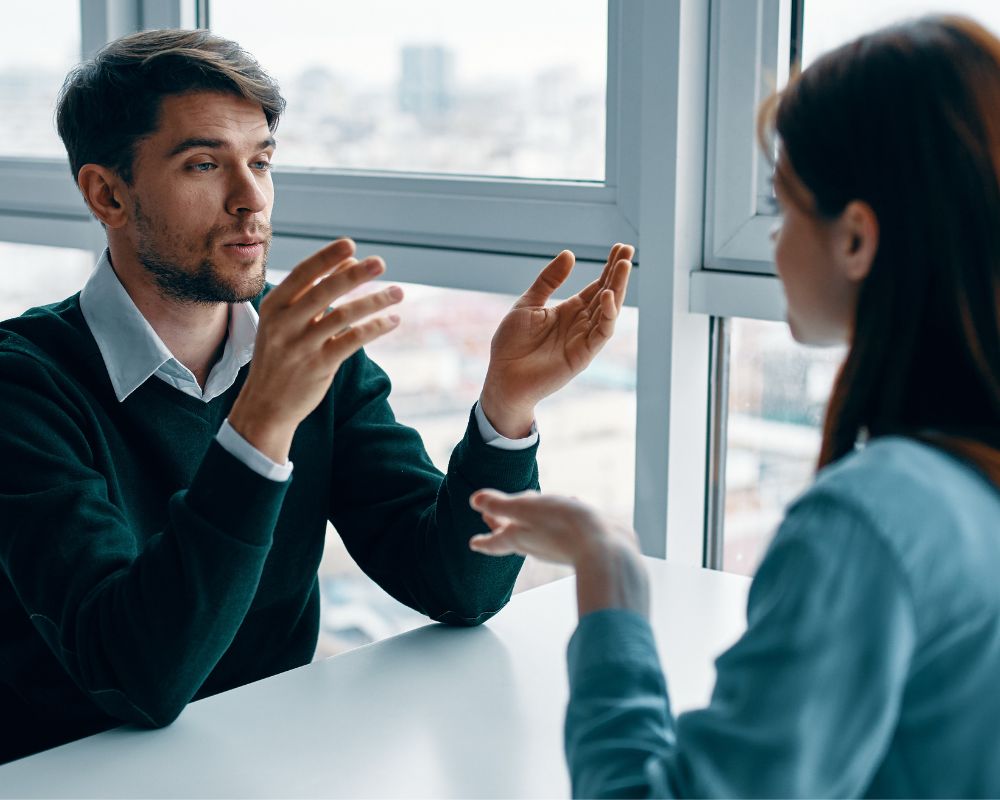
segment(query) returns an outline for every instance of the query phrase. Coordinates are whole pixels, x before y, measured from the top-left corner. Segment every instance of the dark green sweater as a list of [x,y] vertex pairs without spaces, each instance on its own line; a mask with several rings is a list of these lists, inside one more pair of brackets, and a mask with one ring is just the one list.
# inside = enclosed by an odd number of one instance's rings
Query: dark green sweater
[[152,377],[123,402],[118,401],[76,296],[0,324],[0,762],[126,722],[155,727],[171,723],[188,702],[308,663],[314,653],[319,625],[318,570],[328,518],[334,524],[357,563],[393,597],[439,621],[466,626],[482,622],[507,603],[522,559],[493,559],[469,552],[467,538],[485,528],[468,506],[470,492],[485,485],[516,491],[538,486],[534,449],[510,452],[485,445],[472,418],[444,476],[432,466],[417,432],[396,422],[388,403],[389,379],[362,351],[342,365],[325,400],[299,427],[292,446],[293,479],[281,484],[259,476],[213,441],[245,379],[247,366],[227,393],[205,404]]

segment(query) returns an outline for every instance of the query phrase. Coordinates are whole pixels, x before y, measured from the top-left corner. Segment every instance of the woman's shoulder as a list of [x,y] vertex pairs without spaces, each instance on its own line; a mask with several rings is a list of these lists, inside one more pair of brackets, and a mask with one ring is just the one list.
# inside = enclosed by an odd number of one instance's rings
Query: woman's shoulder
[[773,544],[801,542],[844,565],[874,551],[896,566],[907,583],[930,595],[949,595],[956,602],[955,594],[979,595],[978,586],[988,593],[1000,565],[1000,490],[971,465],[940,449],[906,437],[882,437],[821,471],[814,484],[792,504]]
[[820,497],[850,504],[876,521],[894,512],[904,512],[909,517],[917,511],[924,513],[934,510],[945,513],[982,505],[984,513],[1000,509],[1000,491],[981,473],[970,464],[939,448],[911,438],[896,436],[886,436],[877,439],[821,471],[812,487],[799,499],[799,503]]

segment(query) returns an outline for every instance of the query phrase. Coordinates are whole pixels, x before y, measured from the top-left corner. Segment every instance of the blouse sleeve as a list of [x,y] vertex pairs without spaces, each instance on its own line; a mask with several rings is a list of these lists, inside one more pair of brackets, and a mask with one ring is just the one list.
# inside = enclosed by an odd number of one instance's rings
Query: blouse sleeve
[[[631,611],[605,610],[584,616],[569,645],[570,698],[564,739],[575,797],[709,797],[858,796],[870,783],[893,736],[916,634],[911,594],[893,554],[863,513],[834,497],[811,493],[794,507],[780,529],[752,584],[748,606],[748,629],[738,642],[716,661],[717,680],[709,706],[673,718],[649,623]],[[681,653],[684,642],[669,642],[671,652]]]

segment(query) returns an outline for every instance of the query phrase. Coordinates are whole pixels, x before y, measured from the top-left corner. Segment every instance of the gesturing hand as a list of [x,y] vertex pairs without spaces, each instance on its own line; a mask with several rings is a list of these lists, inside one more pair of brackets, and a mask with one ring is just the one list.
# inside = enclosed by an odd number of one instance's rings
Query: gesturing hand
[[285,463],[293,434],[299,423],[319,405],[340,365],[361,347],[398,326],[397,316],[367,317],[402,300],[402,290],[394,286],[342,303],[330,311],[333,302],[358,286],[381,275],[386,270],[383,261],[375,256],[359,261],[353,257],[356,245],[349,239],[339,239],[306,259],[263,299],[253,359],[248,376],[228,418],[231,426],[256,448],[278,463]]
[[603,517],[590,507],[574,499],[531,492],[508,494],[493,490],[480,490],[471,496],[470,505],[481,514],[491,532],[473,537],[469,543],[471,550],[488,555],[499,556],[512,554],[531,555],[543,560],[571,565],[576,570],[578,602],[581,615],[602,608],[625,608],[643,614],[648,614],[648,593],[646,573],[640,558],[636,536],[631,529]]
[[587,367],[612,334],[624,300],[634,248],[624,244],[616,244],[612,248],[601,275],[577,294],[551,307],[544,305],[567,278],[576,262],[572,251],[563,251],[544,268],[532,285],[519,299],[501,322],[492,339],[490,360],[481,400],[482,410],[498,432],[510,438],[524,437],[530,428],[536,403],[559,389]]

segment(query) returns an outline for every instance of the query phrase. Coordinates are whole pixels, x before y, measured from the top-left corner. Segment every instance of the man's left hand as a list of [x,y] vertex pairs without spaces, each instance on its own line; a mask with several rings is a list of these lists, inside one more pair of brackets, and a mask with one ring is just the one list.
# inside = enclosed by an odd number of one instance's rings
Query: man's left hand
[[601,275],[577,294],[551,307],[546,307],[546,302],[568,277],[576,260],[572,252],[564,250],[547,265],[502,321],[492,339],[490,362],[480,403],[482,410],[497,432],[508,438],[522,438],[530,434],[536,404],[559,389],[587,367],[611,336],[624,301],[634,248],[626,244],[614,244]]

